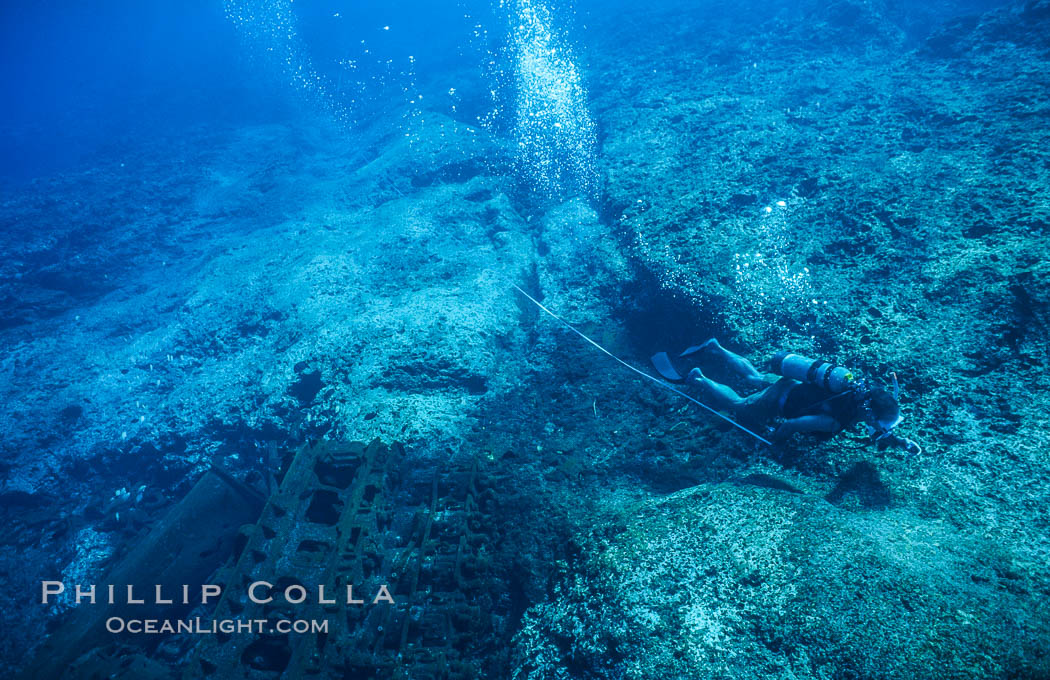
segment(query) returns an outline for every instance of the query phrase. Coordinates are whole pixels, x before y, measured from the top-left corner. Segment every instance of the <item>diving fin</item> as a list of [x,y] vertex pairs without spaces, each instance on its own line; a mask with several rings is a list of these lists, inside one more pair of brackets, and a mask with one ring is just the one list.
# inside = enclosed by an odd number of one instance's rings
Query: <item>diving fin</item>
[[706,348],[710,341],[698,345],[691,346],[682,352],[679,356],[680,358],[688,356]]
[[660,352],[655,354],[651,357],[651,361],[658,372],[666,379],[675,382],[679,382],[684,379],[676,370],[671,362],[670,358],[666,352]]

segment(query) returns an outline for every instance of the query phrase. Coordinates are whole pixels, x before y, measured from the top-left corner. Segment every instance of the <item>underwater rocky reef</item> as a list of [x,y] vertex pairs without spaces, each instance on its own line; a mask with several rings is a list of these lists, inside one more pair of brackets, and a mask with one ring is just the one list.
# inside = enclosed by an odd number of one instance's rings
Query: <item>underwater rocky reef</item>
[[[294,120],[199,127],[104,148],[79,167],[0,187],[0,362],[0,543],[1,674],[21,677],[658,678],[1050,678],[1050,145],[1050,2],[942,2],[916,7],[887,0],[743,4],[732,8],[577,4],[575,50],[566,49],[543,3],[508,3],[528,19],[508,54],[545,77],[510,79],[511,87],[550,89],[589,100],[553,110],[531,99],[506,126],[482,124],[470,106],[409,117],[404,135],[376,116],[347,136],[324,105]],[[858,428],[823,442],[800,438],[769,447],[629,372],[514,291],[518,285],[613,354],[644,370],[655,351],[678,352],[710,336],[762,366],[780,349],[832,360],[879,384],[899,378],[903,425],[923,453],[874,448]],[[320,581],[369,593],[388,583],[397,605],[350,608],[329,637],[99,636],[97,619],[75,604],[40,605],[40,581],[90,584],[160,563],[174,565],[165,580],[231,584],[229,596],[178,615],[296,615],[250,604],[236,588],[265,577],[282,587]],[[331,615],[311,594],[311,613]]]

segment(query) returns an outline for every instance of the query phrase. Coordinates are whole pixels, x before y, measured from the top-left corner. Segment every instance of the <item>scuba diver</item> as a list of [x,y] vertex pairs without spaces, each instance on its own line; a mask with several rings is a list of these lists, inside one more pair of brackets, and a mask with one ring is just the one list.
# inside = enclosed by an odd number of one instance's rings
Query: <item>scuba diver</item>
[[[892,445],[916,456],[922,448],[914,441],[894,434],[894,429],[903,419],[897,399],[899,390],[895,374],[893,378],[893,393],[881,388],[869,388],[861,381],[855,381],[849,369],[819,360],[814,360],[789,352],[779,352],[772,358],[771,367],[775,375],[763,375],[746,359],[724,348],[713,338],[700,345],[688,348],[680,356],[698,355],[742,380],[747,385],[761,390],[743,398],[733,388],[707,377],[699,367],[691,369],[685,381],[699,389],[706,404],[730,412],[741,421],[759,427],[780,420],[779,426],[771,430],[773,440],[784,440],[797,433],[811,433],[830,437],[863,421],[872,440],[880,451]],[[655,367],[666,379],[677,382],[684,380],[674,367],[665,351],[651,357]]]

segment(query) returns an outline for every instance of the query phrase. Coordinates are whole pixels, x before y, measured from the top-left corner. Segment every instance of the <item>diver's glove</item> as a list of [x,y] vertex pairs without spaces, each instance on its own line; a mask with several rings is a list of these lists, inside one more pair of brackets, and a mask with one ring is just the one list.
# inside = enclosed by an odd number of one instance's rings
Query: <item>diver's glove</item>
[[917,456],[922,453],[922,449],[920,445],[913,440],[906,438],[902,438],[902,447],[908,454]]
[[896,434],[886,433],[873,439],[879,451],[881,451],[892,446],[903,450],[910,455],[918,455],[922,453],[922,448],[913,440],[895,435]]

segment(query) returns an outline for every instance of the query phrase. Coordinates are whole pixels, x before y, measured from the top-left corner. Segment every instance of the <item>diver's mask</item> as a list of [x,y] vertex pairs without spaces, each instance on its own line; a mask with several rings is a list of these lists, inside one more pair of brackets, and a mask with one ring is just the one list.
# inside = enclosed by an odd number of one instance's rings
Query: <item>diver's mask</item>
[[[892,422],[880,421],[875,425],[865,424],[869,434],[875,443],[889,436],[893,431],[904,419],[902,414],[898,413],[897,417]],[[892,394],[894,401],[899,401],[900,388],[897,376],[895,372],[891,372],[892,380]],[[869,404],[865,403],[865,408],[870,408]]]
[[866,423],[868,434],[872,437],[873,441],[877,442],[892,434],[893,430],[904,420],[903,415],[898,415],[894,421],[888,424],[881,422],[874,426]]

